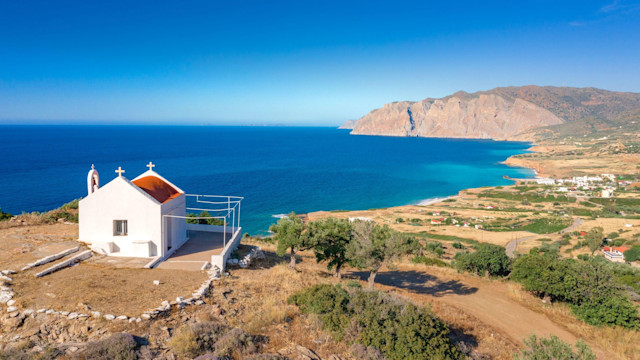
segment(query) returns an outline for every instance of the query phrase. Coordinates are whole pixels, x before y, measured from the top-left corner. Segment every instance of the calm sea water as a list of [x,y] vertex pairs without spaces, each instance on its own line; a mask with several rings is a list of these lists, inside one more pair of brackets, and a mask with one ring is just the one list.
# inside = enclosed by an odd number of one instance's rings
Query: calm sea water
[[114,170],[121,165],[126,172],[125,176],[132,179],[146,170],[145,164],[152,160],[157,166],[155,170],[188,193],[245,196],[242,209],[242,223],[244,230],[253,234],[265,232],[270,224],[277,220],[274,215],[295,211],[299,213],[321,210],[364,209],[416,203],[429,198],[451,195],[465,188],[509,184],[502,176],[533,177],[531,170],[507,167],[499,163],[511,155],[525,152],[528,143],[467,140],[359,136],[349,135],[348,131],[329,128],[281,127],[116,126],[0,126],[0,209],[12,213],[49,210],[69,201],[86,195],[86,177],[92,163],[96,165],[103,185],[115,177]]

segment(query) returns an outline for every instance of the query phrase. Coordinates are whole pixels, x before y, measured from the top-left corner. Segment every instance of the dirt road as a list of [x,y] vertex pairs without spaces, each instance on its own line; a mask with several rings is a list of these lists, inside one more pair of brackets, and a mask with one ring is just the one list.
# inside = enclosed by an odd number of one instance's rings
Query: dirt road
[[[474,317],[479,321],[493,329],[516,344],[523,344],[522,340],[533,333],[542,336],[548,336],[553,334],[572,344],[576,341],[577,337],[561,326],[555,323],[542,313],[534,311],[518,302],[511,294],[508,283],[462,274],[458,274],[447,269],[440,269],[431,267],[423,268],[410,265],[400,265],[397,269],[379,273],[376,278],[376,287],[383,287],[387,290],[398,289],[408,297],[415,301],[427,303],[438,302],[450,305]],[[602,351],[591,346],[598,354],[600,358],[608,358]],[[367,273],[353,273],[365,280]]]

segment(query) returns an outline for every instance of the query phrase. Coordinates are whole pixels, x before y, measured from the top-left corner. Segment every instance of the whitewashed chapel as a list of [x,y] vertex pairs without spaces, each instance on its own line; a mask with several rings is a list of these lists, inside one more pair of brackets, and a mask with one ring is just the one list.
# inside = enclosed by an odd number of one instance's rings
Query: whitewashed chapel
[[[189,237],[198,233],[223,233],[222,248],[230,253],[240,240],[240,197],[200,195],[189,195],[153,170],[154,164],[150,163],[146,166],[150,169],[131,180],[122,175],[125,171],[119,166],[115,172],[119,175],[101,188],[98,171],[92,166],[87,178],[88,195],[79,202],[79,240],[90,245],[94,251],[113,256],[156,258],[166,258],[187,242]],[[222,220],[223,225],[218,226],[187,223],[187,210],[201,211],[206,210],[217,215],[210,217]],[[187,208],[187,197],[192,197],[197,206],[196,208]],[[229,255],[222,251],[224,259],[220,259],[223,263]]]

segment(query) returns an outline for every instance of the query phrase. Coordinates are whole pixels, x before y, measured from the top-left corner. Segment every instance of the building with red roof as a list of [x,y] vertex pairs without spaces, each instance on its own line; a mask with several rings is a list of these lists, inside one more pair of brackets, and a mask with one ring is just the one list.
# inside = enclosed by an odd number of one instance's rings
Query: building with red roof
[[[119,167],[115,179],[101,187],[98,172],[93,166],[87,178],[88,195],[79,201],[79,240],[90,245],[95,252],[113,256],[150,258],[149,264],[155,264],[167,258],[188,241],[188,233],[194,236],[203,233],[207,239],[213,239],[211,245],[220,238],[219,247],[224,249],[222,259],[203,261],[203,267],[206,261],[223,269],[228,255],[234,249],[228,249],[227,244],[240,242],[240,198],[203,195],[188,195],[178,187],[153,170],[154,164],[148,163],[149,170],[131,180],[122,175],[126,172]],[[187,211],[191,210],[199,212],[210,209],[211,215],[197,219],[195,224],[187,224]],[[187,197],[194,198],[197,207],[187,208]],[[209,219],[219,219],[222,225],[208,225]]]
[[612,247],[608,246],[604,246],[601,250],[602,251],[605,258],[613,262],[624,262],[624,253],[631,248],[624,246]]

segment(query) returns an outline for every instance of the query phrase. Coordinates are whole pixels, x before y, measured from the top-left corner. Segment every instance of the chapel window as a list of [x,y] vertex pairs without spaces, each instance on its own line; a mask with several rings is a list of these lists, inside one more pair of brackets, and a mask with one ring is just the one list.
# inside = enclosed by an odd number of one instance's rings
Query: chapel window
[[127,220],[114,220],[114,233],[113,231],[114,236],[123,236],[127,235],[128,231],[128,225]]

